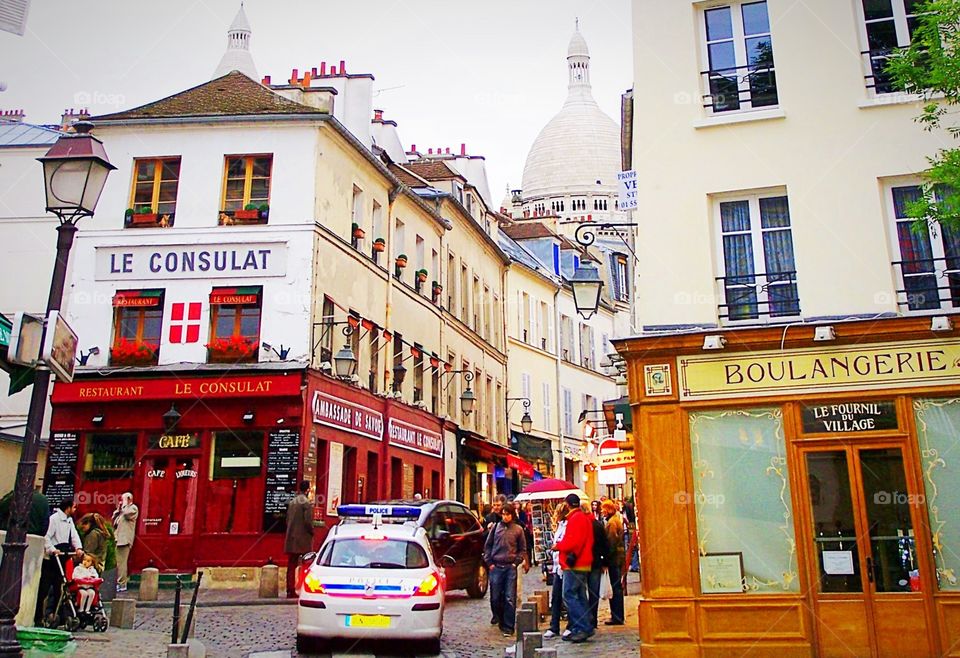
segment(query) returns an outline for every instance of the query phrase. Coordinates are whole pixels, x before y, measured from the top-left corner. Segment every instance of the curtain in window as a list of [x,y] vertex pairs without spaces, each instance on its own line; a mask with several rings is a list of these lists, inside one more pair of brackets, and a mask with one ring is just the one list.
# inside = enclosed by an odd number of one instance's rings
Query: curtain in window
[[759,200],[765,260],[769,313],[772,317],[799,315],[800,311],[798,293],[796,283],[796,270],[787,196],[763,198]]
[[906,210],[908,204],[921,199],[922,191],[919,186],[896,187],[892,190],[901,262],[901,270],[907,302],[910,310],[940,309],[939,291],[936,276],[929,230],[916,231],[913,227],[913,220],[908,218]]
[[[699,552],[701,557],[719,553],[737,553],[743,556],[743,591],[751,593],[799,592],[797,559],[782,414],[781,409],[751,409],[691,413],[689,418],[694,490],[689,499],[677,497],[679,503],[695,505]],[[708,590],[710,574],[701,572],[702,589]]]
[[[755,270],[752,241],[750,230],[750,214],[748,201],[736,201],[720,203],[724,258],[725,276],[724,283],[727,312],[731,320],[753,319],[758,316]],[[733,233],[742,231],[746,233]]]
[[960,494],[960,398],[940,400],[914,400],[914,408],[918,440],[924,478],[924,497],[929,519],[938,587],[942,591],[960,591]]

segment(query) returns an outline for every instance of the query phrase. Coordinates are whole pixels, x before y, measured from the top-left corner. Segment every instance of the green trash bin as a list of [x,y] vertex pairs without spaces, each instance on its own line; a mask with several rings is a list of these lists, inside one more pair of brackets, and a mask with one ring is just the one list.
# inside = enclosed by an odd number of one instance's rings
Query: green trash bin
[[56,655],[68,655],[75,652],[76,646],[71,633],[66,631],[36,627],[22,627],[17,629],[17,638],[24,651],[24,655],[28,657],[38,657]]

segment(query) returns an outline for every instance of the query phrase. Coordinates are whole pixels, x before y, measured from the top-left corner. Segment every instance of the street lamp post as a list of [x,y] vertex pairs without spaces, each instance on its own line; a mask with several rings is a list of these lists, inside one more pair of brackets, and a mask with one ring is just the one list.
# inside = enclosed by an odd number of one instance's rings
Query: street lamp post
[[532,419],[529,413],[529,409],[532,403],[530,399],[526,397],[507,397],[505,401],[522,401],[524,408],[524,413],[521,419],[520,423],[524,433],[529,434],[532,429]]
[[[39,161],[43,164],[46,198],[46,210],[59,218],[56,258],[47,305],[47,314],[61,308],[69,255],[77,229],[76,223],[83,217],[92,216],[108,175],[115,167],[110,163],[101,142],[89,133],[93,125],[87,122],[74,123],[76,133],[62,136]],[[22,656],[22,648],[17,640],[15,618],[20,608],[23,561],[26,545],[26,527],[36,476],[38,451],[50,381],[50,372],[41,365],[37,367],[27,419],[22,450],[17,472],[9,524],[3,550],[3,560],[0,564],[0,656]],[[44,334],[52,328],[44,326]]]
[[[603,283],[596,266],[591,262],[582,261],[570,281],[573,292],[575,306],[579,315],[588,321],[599,309],[600,295]],[[607,222],[598,224],[590,223],[582,224],[575,231],[575,239],[582,247],[588,247],[596,241],[596,231],[610,230],[625,227],[636,227],[637,223],[627,222]],[[630,251],[635,262],[640,262],[633,249],[622,236],[619,237]],[[632,309],[635,294],[631,294],[631,327],[635,319]]]

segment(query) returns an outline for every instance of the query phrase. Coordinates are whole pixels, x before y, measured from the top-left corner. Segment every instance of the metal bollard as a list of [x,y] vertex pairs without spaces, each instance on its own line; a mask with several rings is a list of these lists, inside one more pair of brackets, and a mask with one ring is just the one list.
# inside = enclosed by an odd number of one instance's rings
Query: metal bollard
[[180,604],[182,589],[182,583],[179,575],[177,574],[174,600],[173,615],[171,637],[171,644],[177,644],[178,642],[180,623]]

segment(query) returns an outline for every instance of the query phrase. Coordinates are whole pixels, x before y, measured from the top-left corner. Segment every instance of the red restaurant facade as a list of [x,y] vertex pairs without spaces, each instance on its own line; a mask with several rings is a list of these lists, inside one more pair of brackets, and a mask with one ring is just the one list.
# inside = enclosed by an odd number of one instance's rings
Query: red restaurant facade
[[51,442],[43,489],[53,503],[73,496],[80,514],[96,510],[109,519],[120,493],[131,491],[141,512],[130,564],[135,571],[150,565],[166,571],[190,571],[200,566],[257,566],[282,560],[285,504],[300,478],[313,482],[317,521],[323,521],[317,543],[336,520],[337,503],[402,497],[443,495],[443,422],[429,413],[305,369],[265,369],[261,366],[243,371],[153,372],[141,377],[100,376],[56,384],[52,398]]

